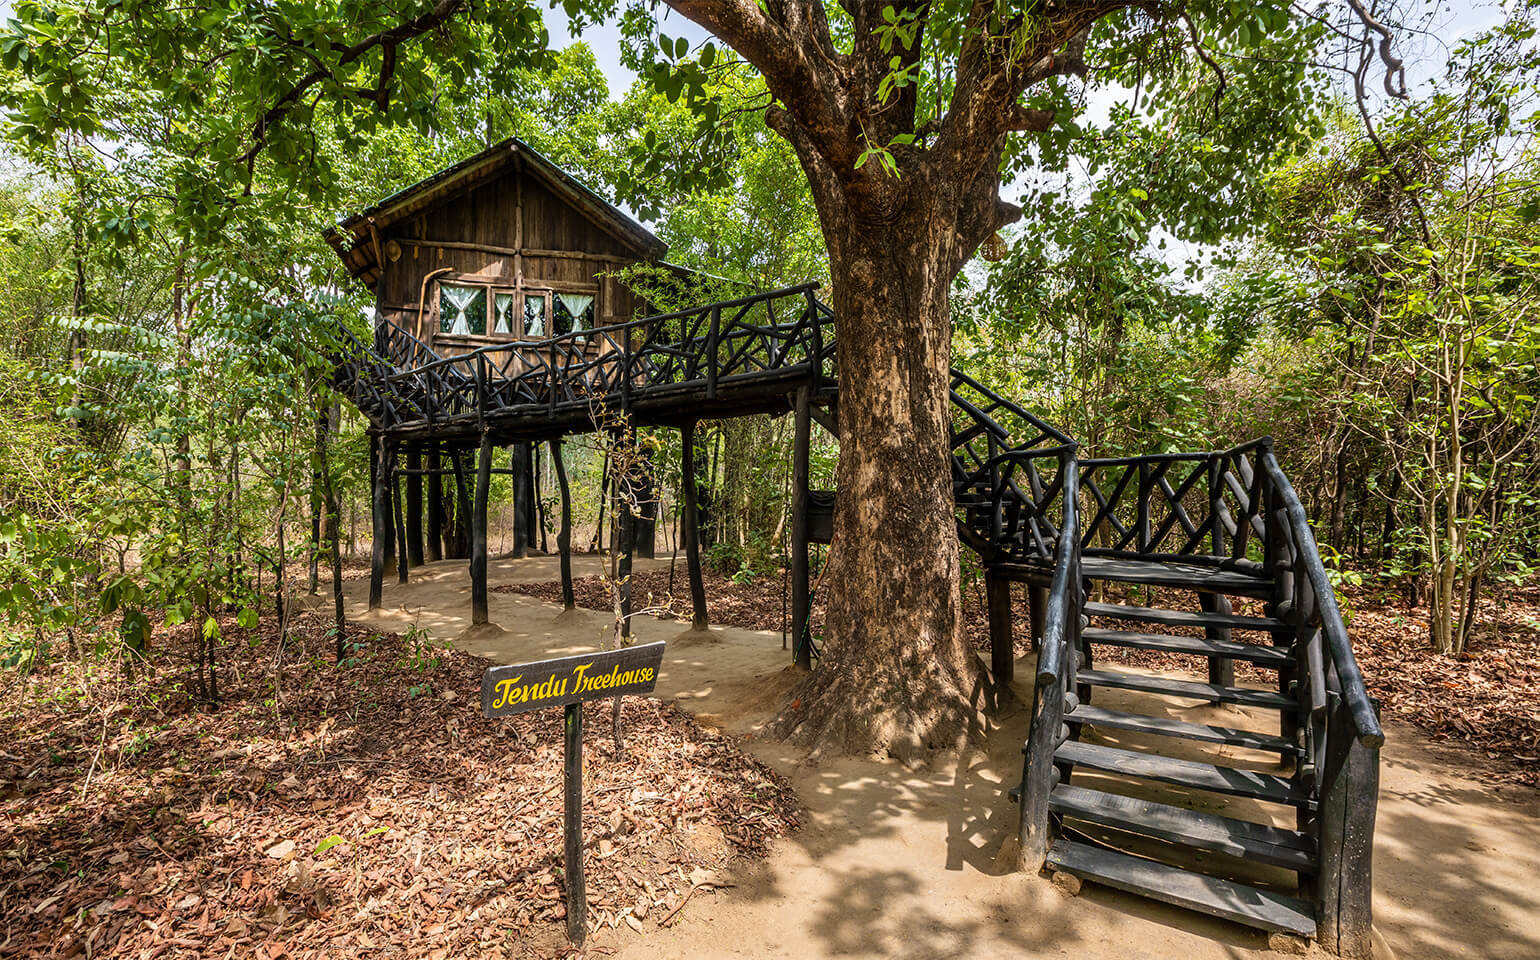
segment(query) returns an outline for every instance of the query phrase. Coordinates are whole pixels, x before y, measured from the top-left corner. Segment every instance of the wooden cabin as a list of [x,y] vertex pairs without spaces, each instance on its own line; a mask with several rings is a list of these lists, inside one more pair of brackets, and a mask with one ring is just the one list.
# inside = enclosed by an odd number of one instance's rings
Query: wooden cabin
[[[651,309],[613,274],[620,268],[637,263],[660,263],[667,246],[648,230],[518,138],[505,139],[345,219],[323,234],[353,277],[373,289],[376,308],[375,347],[382,355],[399,357],[400,331],[412,336],[432,353],[414,352],[419,361],[462,355],[486,345],[522,340],[534,341],[625,322]],[[423,557],[419,474],[429,475],[434,492],[443,473],[440,456],[458,456],[456,443],[433,440],[408,448],[405,540],[415,563]],[[514,551],[521,556],[537,540],[532,465],[537,457],[528,441],[514,444],[511,467],[515,501]],[[635,534],[638,553],[652,555],[655,503],[646,503]],[[498,353],[497,373],[511,377],[522,369],[519,352]],[[440,556],[434,537],[438,494],[430,492],[428,558]],[[577,343],[580,350],[599,351],[602,338]],[[392,543],[397,533],[387,523],[380,533]],[[665,264],[675,275],[690,276],[685,269]]]
[[656,236],[519,139],[510,137],[344,220],[324,235],[352,275],[373,289],[380,323],[396,325],[444,357],[492,343],[516,339],[539,339],[629,320],[648,307],[611,273],[632,263],[660,261],[668,248]]

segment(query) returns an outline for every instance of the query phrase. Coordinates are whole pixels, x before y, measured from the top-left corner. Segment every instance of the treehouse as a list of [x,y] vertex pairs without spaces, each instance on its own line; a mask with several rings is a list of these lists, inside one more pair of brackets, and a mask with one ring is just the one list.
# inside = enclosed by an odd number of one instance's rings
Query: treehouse
[[[1023,867],[1051,869],[1275,933],[1312,937],[1344,956],[1367,956],[1370,948],[1370,870],[1380,747],[1384,737],[1305,511],[1266,438],[1215,451],[1087,459],[1071,437],[959,371],[952,371],[950,461],[957,532],[984,577],[993,686],[1033,705],[1022,776],[1016,790]],[[560,552],[564,600],[572,606],[568,493],[560,452],[564,435],[604,431],[623,449],[637,426],[681,430],[681,522],[695,627],[708,623],[699,552],[694,430],[698,421],[755,414],[794,415],[788,621],[796,663],[811,669],[818,654],[810,624],[809,543],[840,538],[838,494],[808,489],[810,428],[817,423],[837,437],[839,382],[834,316],[809,284],[657,313],[613,274],[627,264],[658,261],[666,251],[654,236],[526,146],[510,139],[341,222],[327,237],[353,275],[374,289],[378,311],[373,344],[349,343],[337,359],[335,385],[366,414],[374,456],[371,607],[380,606],[387,558],[393,551],[399,579],[424,560],[422,480],[429,481],[427,560],[448,543],[443,479],[453,477],[454,519],[469,546],[472,624],[488,623],[486,520],[489,480],[499,447],[512,447],[517,551],[529,548],[532,526],[531,445],[547,442],[562,496]],[[628,625],[630,556],[647,549],[647,519],[620,510],[621,614]],[[1012,590],[1026,591],[1034,665],[1018,680]],[[651,483],[646,470],[623,470],[609,489],[626,499]],[[1115,669],[1127,650],[1158,656],[1162,672]],[[1237,682],[1238,661],[1264,682]]]
[[354,277],[374,290],[379,323],[404,333],[442,357],[463,356],[479,347],[519,340],[536,341],[630,321],[645,305],[613,274],[619,267],[661,260],[667,248],[657,237],[519,140],[509,138],[344,220],[324,235]]

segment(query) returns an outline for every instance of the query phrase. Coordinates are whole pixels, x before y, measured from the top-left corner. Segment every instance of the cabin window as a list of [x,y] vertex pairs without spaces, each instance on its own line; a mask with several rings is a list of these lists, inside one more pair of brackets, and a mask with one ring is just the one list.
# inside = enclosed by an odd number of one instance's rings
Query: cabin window
[[579,331],[592,329],[594,325],[594,296],[590,294],[566,293],[556,293],[553,312],[554,333],[558,335]]
[[487,305],[487,288],[466,286],[445,283],[439,287],[440,332],[455,335],[484,335],[486,331]]
[[547,320],[549,305],[548,295],[544,293],[525,292],[523,305],[524,337],[540,339],[547,336]]
[[514,295],[512,291],[495,291],[494,296],[494,318],[493,333],[512,335],[517,334],[516,321],[514,310]]

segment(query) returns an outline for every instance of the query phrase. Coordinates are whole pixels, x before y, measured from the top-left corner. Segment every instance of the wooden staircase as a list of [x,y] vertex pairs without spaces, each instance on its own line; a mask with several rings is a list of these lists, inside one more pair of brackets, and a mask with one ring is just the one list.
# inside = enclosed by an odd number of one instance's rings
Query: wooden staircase
[[[1295,826],[1309,821],[1317,804],[1300,778],[1301,746],[1276,732],[1293,727],[1298,702],[1279,689],[1296,664],[1298,651],[1286,639],[1287,625],[1275,618],[1098,603],[1084,605],[1085,623],[1108,623],[1081,628],[1083,668],[1076,673],[1082,693],[1063,716],[1072,734],[1053,751],[1060,771],[1095,771],[1094,787],[1062,775],[1048,795],[1048,811],[1059,820],[1060,833],[1047,852],[1047,865],[1102,884],[1271,931],[1314,938],[1318,927],[1311,902],[1298,894],[1317,870],[1312,834]],[[1274,585],[1259,577],[1213,569],[1175,572],[1168,563],[1127,561],[1114,565],[1086,562],[1083,572],[1092,584],[1121,585],[1178,579],[1182,589],[1269,597]],[[1190,659],[1190,671],[1222,682],[1205,682],[1108,668],[1089,669],[1099,646],[1152,651]],[[1173,718],[1169,713],[1193,703],[1242,705],[1272,721],[1242,728]],[[1203,864],[1228,860],[1269,865],[1293,883],[1267,887],[1203,873]],[[1265,820],[1195,810],[1194,799],[1213,794],[1247,799]],[[1267,689],[1234,683],[1232,662],[1248,662],[1281,678]],[[1265,752],[1275,773],[1229,765],[1227,755]],[[1126,691],[1122,710],[1092,705],[1103,691]],[[1154,794],[1178,803],[1147,799]]]
[[[1073,444],[1012,445],[1009,428],[983,430],[989,445],[977,442],[966,423],[954,426],[954,476],[962,536],[984,559],[989,590],[993,672],[1002,684],[1012,680],[1011,588],[1020,583],[1028,589],[1038,660],[1019,799],[1024,867],[1040,867],[1271,932],[1310,938],[1344,957],[1370,954],[1370,864],[1380,731],[1304,512],[1265,439],[1226,451],[1081,461]],[[1114,665],[1152,653],[1159,672]],[[1139,605],[1106,599],[1140,594],[1156,597]],[[1235,663],[1243,663],[1252,682],[1236,682]],[[1004,409],[979,401],[976,412]],[[1234,601],[1257,608],[1235,613]]]

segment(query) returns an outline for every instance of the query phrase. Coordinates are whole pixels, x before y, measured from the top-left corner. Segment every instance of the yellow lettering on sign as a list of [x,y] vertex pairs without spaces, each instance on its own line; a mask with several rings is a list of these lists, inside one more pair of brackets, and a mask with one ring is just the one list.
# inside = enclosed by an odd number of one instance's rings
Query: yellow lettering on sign
[[514,703],[523,702],[522,698],[514,699],[518,691],[516,686],[522,675],[498,681],[495,688],[498,696],[493,705],[493,709],[500,709]]

